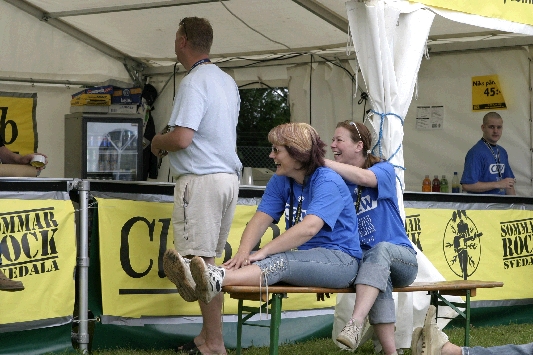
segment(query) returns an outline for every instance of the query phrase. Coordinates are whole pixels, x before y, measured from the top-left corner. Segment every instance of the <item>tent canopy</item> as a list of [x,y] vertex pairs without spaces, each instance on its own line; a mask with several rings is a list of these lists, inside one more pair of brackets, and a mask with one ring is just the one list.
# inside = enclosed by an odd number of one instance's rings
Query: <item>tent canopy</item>
[[[82,75],[96,74],[95,80],[103,75],[97,68],[112,67],[109,77],[126,79],[128,75],[121,71],[121,65],[125,64],[131,77],[172,71],[175,60],[173,44],[179,20],[188,16],[208,17],[214,27],[215,39],[210,56],[221,65],[240,66],[260,60],[264,62],[275,58],[296,61],[303,54],[314,53],[339,57],[346,56],[348,21],[344,0],[162,0],[153,1],[131,0],[97,0],[86,2],[63,0],[2,0],[0,4],[0,16],[5,25],[0,43],[17,56],[3,56],[0,60],[0,78],[22,79],[30,77],[34,80],[49,78],[53,75],[71,81],[88,79]],[[459,18],[456,13],[440,9],[431,9],[438,13],[431,28],[428,45],[433,52],[478,48],[524,45],[533,44],[533,26],[511,24],[507,21],[482,21],[488,19],[469,15]],[[75,41],[91,47],[83,51],[95,50],[104,55],[100,62],[83,63],[84,71],[79,69],[81,63],[76,63],[77,69],[70,69],[63,64],[59,69],[49,64],[78,61],[73,52],[80,51],[68,41]],[[52,35],[55,48],[42,48],[28,45],[29,39],[46,31],[48,41]],[[6,7],[22,9],[20,18],[7,17]],[[105,56],[118,62],[112,65],[105,62]],[[33,26],[19,26],[22,21]],[[44,58],[36,64],[35,57]],[[60,30],[51,31],[46,27],[52,27]],[[71,53],[65,59],[65,52]],[[66,42],[65,35],[71,37]]]

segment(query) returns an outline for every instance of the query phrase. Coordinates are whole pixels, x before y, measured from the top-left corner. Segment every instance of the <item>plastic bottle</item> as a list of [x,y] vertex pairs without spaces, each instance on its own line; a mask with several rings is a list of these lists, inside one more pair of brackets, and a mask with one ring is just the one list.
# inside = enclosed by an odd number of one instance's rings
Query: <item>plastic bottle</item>
[[454,175],[452,179],[452,193],[460,193],[460,185],[459,181],[458,174],[457,172],[454,172]]
[[449,191],[448,180],[447,180],[445,175],[442,175],[442,179],[440,181],[440,192],[444,193],[448,193]]
[[429,175],[425,175],[425,177],[422,184],[422,192],[431,192],[431,180],[429,179]]
[[434,178],[432,182],[432,187],[431,191],[434,192],[440,192],[440,179],[439,181],[438,175],[434,175]]

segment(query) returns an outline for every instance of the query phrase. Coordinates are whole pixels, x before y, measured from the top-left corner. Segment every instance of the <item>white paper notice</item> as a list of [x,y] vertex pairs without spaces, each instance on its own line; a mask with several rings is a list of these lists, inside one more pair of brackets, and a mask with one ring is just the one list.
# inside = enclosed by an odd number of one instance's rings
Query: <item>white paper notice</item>
[[443,128],[444,110],[444,106],[417,106],[416,128],[420,130],[430,130],[441,129]]

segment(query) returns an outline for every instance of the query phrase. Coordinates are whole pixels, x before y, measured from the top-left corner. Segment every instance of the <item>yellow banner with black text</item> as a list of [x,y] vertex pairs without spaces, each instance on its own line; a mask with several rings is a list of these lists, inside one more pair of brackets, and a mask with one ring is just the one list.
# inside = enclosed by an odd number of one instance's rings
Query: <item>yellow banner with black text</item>
[[0,199],[0,206],[0,268],[5,275],[14,280],[23,282],[25,290],[17,292],[2,292],[0,296],[1,301],[0,320],[0,332],[3,325],[56,318],[73,317],[75,291],[74,280],[74,270],[76,262],[76,232],[73,206],[71,200],[30,200]]
[[19,153],[23,155],[29,154],[37,151],[38,144],[36,126],[36,116],[37,94],[33,93],[20,93],[0,92],[0,135],[5,139],[5,144],[11,151]]
[[[504,281],[505,287],[499,289],[479,290],[475,300],[505,300],[533,298],[533,291],[521,287],[528,280],[533,266],[533,211],[521,210],[465,210],[425,208],[406,208],[406,230],[410,238],[423,252],[443,276],[448,280],[461,279]],[[162,267],[162,257],[165,250],[173,247],[173,236],[171,220],[172,203],[118,200],[112,199],[98,199],[100,254],[103,314],[122,317],[185,315],[200,315],[197,303],[187,303],[178,295],[174,286],[164,275]],[[256,206],[238,205],[223,258],[217,259],[217,265],[231,257],[238,247],[242,233],[247,223],[256,211]],[[292,295],[284,303],[284,310],[314,309],[332,307],[336,304],[332,299],[317,303],[315,295]],[[266,243],[283,231],[283,223],[272,225],[260,242]],[[236,314],[236,301],[226,298],[225,303],[225,314]]]
[[528,284],[533,270],[533,211],[516,209],[488,210],[406,208],[406,230],[412,242],[418,246],[438,270],[447,280],[466,279],[504,282],[504,288],[478,290],[475,300],[509,300],[533,298],[533,289],[523,286]]

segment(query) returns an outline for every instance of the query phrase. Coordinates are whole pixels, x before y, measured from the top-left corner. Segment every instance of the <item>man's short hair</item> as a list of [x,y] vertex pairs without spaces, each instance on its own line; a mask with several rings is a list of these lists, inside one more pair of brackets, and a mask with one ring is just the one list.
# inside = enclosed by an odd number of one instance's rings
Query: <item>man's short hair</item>
[[486,125],[489,119],[494,118],[498,119],[502,119],[502,117],[496,112],[488,112],[488,113],[484,115],[483,120],[483,125]]
[[201,53],[208,54],[210,53],[210,49],[213,41],[213,31],[212,27],[210,23],[207,19],[203,18],[193,17],[187,17],[182,19],[179,23],[179,27],[180,33],[186,37],[192,48],[194,50]]

